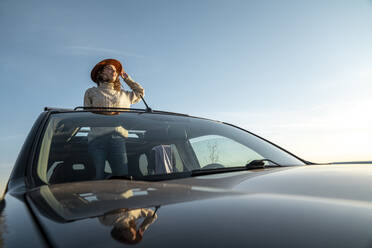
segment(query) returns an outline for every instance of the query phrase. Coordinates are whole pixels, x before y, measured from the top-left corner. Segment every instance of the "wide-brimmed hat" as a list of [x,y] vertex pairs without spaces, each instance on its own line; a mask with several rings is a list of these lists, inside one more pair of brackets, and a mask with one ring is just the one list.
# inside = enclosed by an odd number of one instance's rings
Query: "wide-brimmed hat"
[[118,74],[121,75],[123,74],[123,68],[120,62],[121,61],[119,61],[115,59],[106,59],[96,64],[94,68],[92,69],[91,74],[91,78],[95,83],[99,83],[97,81],[97,74],[101,67],[105,65],[112,65],[115,67]]

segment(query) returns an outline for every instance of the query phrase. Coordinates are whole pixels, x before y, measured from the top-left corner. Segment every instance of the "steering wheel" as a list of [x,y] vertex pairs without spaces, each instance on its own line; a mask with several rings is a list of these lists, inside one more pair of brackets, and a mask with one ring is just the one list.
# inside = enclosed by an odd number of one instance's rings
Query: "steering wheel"
[[215,169],[224,168],[226,167],[221,164],[217,163],[212,163],[207,165],[201,168],[204,169]]

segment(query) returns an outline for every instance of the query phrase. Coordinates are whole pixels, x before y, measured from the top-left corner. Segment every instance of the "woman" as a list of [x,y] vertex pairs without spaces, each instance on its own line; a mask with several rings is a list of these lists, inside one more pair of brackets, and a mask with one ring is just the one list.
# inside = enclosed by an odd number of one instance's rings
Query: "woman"
[[[144,94],[144,90],[139,84],[135,82],[125,73],[121,64],[118,60],[112,59],[107,59],[98,63],[91,71],[91,78],[97,85],[97,87],[93,87],[86,90],[84,98],[84,107],[113,107],[130,108],[130,105],[139,102]],[[109,161],[113,175],[118,176],[128,174],[127,160],[125,143],[125,139],[128,135],[128,131],[121,126],[116,127],[92,127],[88,137],[88,149],[96,170],[96,179],[103,179],[104,175],[105,161]],[[121,88],[120,75],[133,91],[126,91]],[[115,112],[111,112],[108,114],[115,114]]]

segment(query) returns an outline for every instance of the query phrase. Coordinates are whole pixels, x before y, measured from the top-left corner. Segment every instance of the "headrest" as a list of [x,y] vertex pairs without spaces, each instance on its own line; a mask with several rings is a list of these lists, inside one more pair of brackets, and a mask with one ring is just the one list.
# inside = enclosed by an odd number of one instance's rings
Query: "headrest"
[[169,127],[151,129],[146,131],[144,138],[147,141],[166,141],[171,142],[175,140],[187,140],[187,133],[184,127],[182,126],[167,126]]

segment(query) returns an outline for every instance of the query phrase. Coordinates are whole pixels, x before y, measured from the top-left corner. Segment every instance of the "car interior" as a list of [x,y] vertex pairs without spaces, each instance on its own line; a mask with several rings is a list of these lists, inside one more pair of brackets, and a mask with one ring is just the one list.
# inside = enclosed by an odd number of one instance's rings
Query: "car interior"
[[[155,128],[151,130],[130,130],[126,140],[126,144],[128,167],[128,174],[132,176],[144,176],[157,174],[156,170],[155,147],[169,147],[171,151],[171,157],[173,172],[181,172],[191,170],[194,168],[201,168],[188,141],[184,130],[167,127],[168,128]],[[69,126],[61,123],[52,139],[47,168],[47,175],[48,183],[53,184],[67,182],[94,180],[96,179],[95,170],[92,160],[88,152],[88,139],[89,127],[83,127]],[[106,160],[105,173],[105,178],[111,177],[111,165]]]

